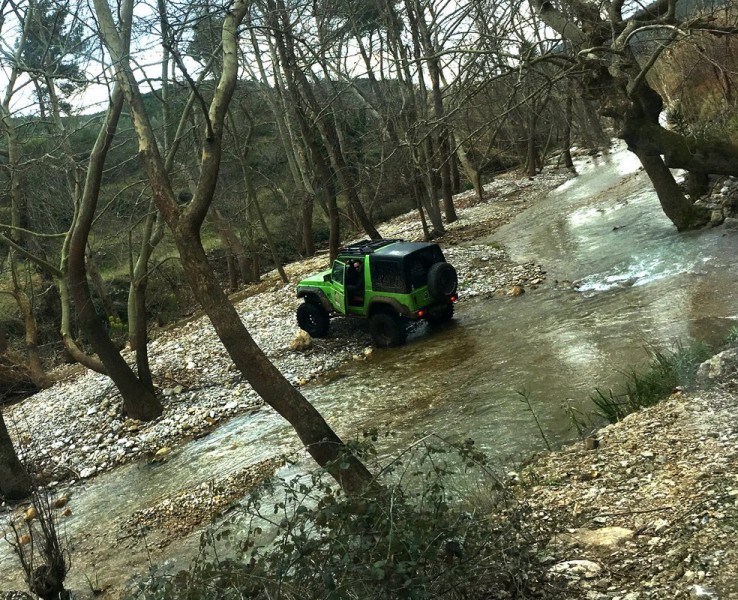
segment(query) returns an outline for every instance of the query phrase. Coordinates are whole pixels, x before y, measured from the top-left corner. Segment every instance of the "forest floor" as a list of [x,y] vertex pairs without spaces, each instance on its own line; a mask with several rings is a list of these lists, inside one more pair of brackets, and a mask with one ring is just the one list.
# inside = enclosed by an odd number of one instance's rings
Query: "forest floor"
[[[595,600],[633,600],[644,598],[738,598],[736,549],[731,546],[738,524],[738,430],[731,416],[737,407],[736,383],[729,375],[713,383],[712,391],[691,395],[681,392],[666,402],[598,432],[599,447],[587,451],[580,443],[535,459],[514,478],[522,501],[529,503],[541,524],[558,532],[542,556],[553,578],[566,583],[567,597]],[[75,495],[106,472],[128,463],[148,464],[164,460],[190,439],[201,437],[235,416],[262,410],[262,402],[233,369],[204,317],[195,317],[179,328],[163,331],[151,344],[152,367],[161,391],[166,414],[152,424],[133,422],[123,417],[115,391],[102,376],[70,372],[53,388],[3,411],[24,458],[44,474],[55,497],[66,498],[64,512],[75,514]],[[198,489],[181,489],[160,497],[150,507],[110,517],[104,534],[71,535],[72,585],[79,596],[118,598],[124,582],[131,576],[192,548],[192,535],[276,468],[269,458]],[[501,177],[487,187],[487,195],[481,202],[469,191],[455,199],[460,218],[439,241],[460,275],[461,298],[507,294],[514,286],[531,287],[546,285],[542,266],[513,264],[503,250],[476,242],[508,221],[569,176],[551,172],[535,178]],[[294,349],[294,280],[325,268],[326,257],[318,257],[287,266],[292,283],[285,285],[272,272],[254,289],[244,290],[233,298],[251,333],[282,371],[297,387],[326,374],[348,360],[371,360],[372,351],[366,331],[339,326],[336,335],[302,350]],[[418,240],[422,234],[415,214],[407,214],[379,227],[384,236]],[[0,554],[0,590],[24,589],[22,574],[13,557]],[[27,506],[3,506],[9,517],[21,515]]]

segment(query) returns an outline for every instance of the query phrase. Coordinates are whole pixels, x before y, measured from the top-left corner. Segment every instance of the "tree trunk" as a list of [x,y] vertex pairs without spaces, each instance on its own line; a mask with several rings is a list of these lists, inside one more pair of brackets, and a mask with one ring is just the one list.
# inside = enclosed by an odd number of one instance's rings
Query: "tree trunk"
[[423,208],[421,184],[416,181],[416,183],[413,187],[413,191],[415,200],[421,223],[423,234],[423,239],[427,242],[431,240],[431,236]]
[[303,248],[306,257],[311,257],[315,255],[315,249],[313,225],[313,215],[314,199],[312,194],[304,193],[301,205],[302,211],[302,228]]
[[32,482],[16,454],[2,415],[0,410],[0,492],[6,500],[12,502],[20,500],[29,496],[31,492]]
[[214,223],[220,237],[221,245],[225,254],[229,284],[229,289],[234,290],[238,289],[239,273],[236,267],[236,258],[234,250],[233,238],[236,237],[229,223],[223,218],[221,213],[216,208],[208,212],[210,220]]
[[479,170],[473,165],[466,152],[463,145],[458,145],[458,154],[460,162],[477,195],[479,201],[483,202],[483,190],[481,174]]
[[[255,343],[234,308],[215,281],[197,231],[177,228],[175,236],[187,279],[195,297],[203,307],[225,348],[235,365],[250,383],[256,392],[293,426],[311,456],[331,474],[346,491],[355,492],[363,490],[372,479],[371,475],[361,462],[348,453],[343,443],[328,425],[318,411],[284,377]],[[344,460],[350,468],[340,468]]]
[[24,320],[25,336],[25,348],[28,360],[30,376],[34,384],[40,389],[46,389],[52,386],[53,382],[44,369],[38,350],[38,327],[31,301],[26,291],[18,288],[17,287],[13,294],[19,307]]
[[655,189],[663,211],[676,227],[678,231],[684,231],[707,224],[709,217],[706,211],[697,211],[690,200],[686,197],[659,155],[652,155],[637,148],[630,148],[640,160]]
[[573,172],[576,173],[571,153],[572,139],[573,105],[573,84],[571,80],[567,80],[565,107],[565,120],[562,144],[563,148],[562,153],[563,153],[564,167]]
[[587,147],[592,148],[608,148],[610,141],[609,137],[603,128],[602,123],[597,110],[592,101],[585,97],[580,99],[581,107],[579,111],[584,125],[581,129],[581,135]]
[[269,248],[272,259],[283,283],[289,283],[289,280],[284,269],[283,264],[272,235],[265,218],[256,194],[249,179],[248,182],[248,192],[250,200],[253,205]]
[[431,238],[435,238],[445,233],[445,228],[443,222],[439,203],[437,199],[438,182],[438,178],[432,166],[432,161],[433,145],[431,139],[427,138],[425,146],[425,154],[418,157],[418,164],[424,163],[425,167],[425,177],[426,185],[423,185],[422,179],[418,177],[417,182],[420,186],[419,190],[420,192],[421,201],[424,205],[431,222],[432,227]]
[[122,357],[105,330],[95,310],[86,276],[85,259],[85,250],[95,211],[100,188],[106,155],[114,136],[123,103],[123,96],[118,86],[116,86],[106,118],[94,146],[90,159],[84,193],[80,204],[79,217],[70,240],[68,271],[70,292],[75,304],[80,325],[85,332],[93,348],[105,366],[108,375],[113,381],[121,394],[126,414],[132,418],[146,421],[156,419],[162,412],[162,406],[152,391],[142,384]]
[[110,317],[119,318],[108,293],[107,292],[105,284],[95,261],[91,250],[88,245],[86,252],[86,267],[88,276],[94,290],[102,304],[105,315],[108,321]]
[[451,163],[453,159],[450,150],[450,146],[445,128],[439,135],[439,157],[441,161],[441,180],[444,211],[446,219],[446,223],[450,223],[454,222],[458,219],[453,202],[453,188]]
[[[247,0],[235,0],[224,19],[222,29],[222,72],[208,112],[207,134],[203,146],[198,184],[191,203],[183,210],[177,206],[170,179],[163,163],[144,102],[127,55],[129,38],[121,38],[106,0],[94,0],[97,20],[102,31],[104,43],[111,54],[119,83],[123,88],[129,106],[142,160],[158,207],[173,233],[185,274],[195,297],[202,306],[230,357],[258,394],[293,426],[309,453],[350,493],[359,492],[374,483],[371,474],[332,430],[313,406],[281,374],[258,347],[220,287],[209,264],[200,239],[200,229],[214,197],[222,156],[223,124],[236,84],[238,72],[238,29],[250,5]],[[130,23],[133,7],[132,2],[126,2],[121,17],[124,23]],[[130,28],[123,27],[122,31],[130,35]]]
[[[628,95],[629,105],[619,116],[621,125],[619,136],[628,144],[628,148],[637,155],[653,185],[665,214],[680,231],[692,229],[705,225],[709,220],[709,214],[703,210],[696,209],[677,184],[669,168],[671,166],[666,158],[670,149],[678,153],[684,148],[671,148],[668,141],[684,139],[677,134],[671,135],[657,123],[663,104],[661,96],[644,81]],[[691,153],[698,154],[698,148],[690,148]],[[705,152],[712,153],[714,148],[710,147]],[[720,158],[730,160],[729,155]],[[738,152],[733,158],[738,161]],[[688,169],[687,165],[677,165]],[[698,165],[701,158],[696,158]]]
[[23,188],[20,170],[21,155],[20,154],[20,146],[14,126],[11,123],[6,130],[6,136],[8,156],[8,168],[10,175],[11,209],[11,224],[13,228],[10,234],[11,239],[21,246],[26,247],[27,237],[20,229],[29,229],[27,198]]
[[148,277],[143,277],[134,284],[134,294],[135,310],[137,322],[135,327],[137,336],[136,345],[136,362],[138,378],[143,386],[152,393],[154,393],[154,388],[153,379],[150,367],[148,353],[148,333],[146,311],[146,291],[148,283]]
[[685,175],[684,180],[685,189],[690,198],[695,199],[695,200],[709,193],[709,177],[707,173],[701,172],[692,172],[688,171]]
[[539,152],[538,148],[537,131],[538,114],[532,107],[529,108],[528,133],[526,152],[526,174],[531,177],[537,175],[538,171],[538,161]]
[[62,311],[62,315],[60,328],[60,332],[64,348],[72,359],[89,369],[107,376],[107,370],[100,359],[90,355],[82,351],[73,338],[71,334],[71,300],[69,290],[68,276],[64,276],[57,281],[58,285]]
[[261,254],[258,247],[256,236],[258,217],[255,204],[247,193],[246,198],[246,211],[247,215],[246,232],[246,241],[245,246],[243,241],[240,237],[236,236],[234,240],[234,246],[237,250],[237,258],[242,279],[246,283],[259,283],[261,276]]

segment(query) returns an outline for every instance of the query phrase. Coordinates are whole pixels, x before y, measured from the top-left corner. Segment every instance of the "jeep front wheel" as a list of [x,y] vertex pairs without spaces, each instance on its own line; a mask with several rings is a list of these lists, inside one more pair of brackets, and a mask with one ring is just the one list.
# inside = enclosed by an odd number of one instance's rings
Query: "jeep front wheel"
[[371,316],[369,323],[370,332],[375,344],[379,347],[389,347],[402,345],[406,339],[406,334],[405,325],[401,317],[395,313],[385,312],[378,312]]
[[327,335],[329,327],[329,317],[328,313],[323,306],[314,303],[306,302],[298,307],[296,315],[299,327],[305,331],[313,338],[321,338]]

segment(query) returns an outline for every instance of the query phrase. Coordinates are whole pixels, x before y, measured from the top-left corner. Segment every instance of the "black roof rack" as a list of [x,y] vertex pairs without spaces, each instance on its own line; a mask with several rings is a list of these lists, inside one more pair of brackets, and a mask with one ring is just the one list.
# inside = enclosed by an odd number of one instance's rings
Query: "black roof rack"
[[374,253],[377,250],[391,244],[405,241],[401,239],[389,239],[371,240],[367,239],[344,247],[338,250],[340,254],[357,255],[365,255]]

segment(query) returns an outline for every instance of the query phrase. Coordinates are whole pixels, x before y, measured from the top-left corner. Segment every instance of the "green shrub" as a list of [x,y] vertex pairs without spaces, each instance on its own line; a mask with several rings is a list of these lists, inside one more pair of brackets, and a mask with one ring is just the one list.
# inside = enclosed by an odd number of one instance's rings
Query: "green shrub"
[[738,326],[733,326],[729,331],[726,337],[726,346],[731,347],[738,345]]
[[597,387],[591,398],[597,408],[600,415],[613,424],[633,412],[654,405],[668,396],[678,387],[688,385],[693,382],[699,365],[711,355],[711,350],[707,345],[699,343],[689,346],[678,345],[674,351],[649,350],[650,359],[646,373],[639,373],[634,370],[624,373],[626,380],[622,390],[603,390]]
[[[482,457],[471,441],[452,447],[429,444],[427,438],[413,445],[381,470],[382,491],[366,496],[346,498],[323,473],[289,478],[249,499],[243,509],[248,525],[242,538],[233,532],[233,523],[225,524],[203,536],[200,557],[189,570],[168,577],[156,572],[138,588],[135,598],[195,600],[239,598],[280,599],[345,599],[516,598],[529,597],[531,582],[541,580],[531,574],[541,567],[531,551],[536,544],[523,533],[522,523],[530,520],[524,507],[514,505],[486,468]],[[469,506],[462,494],[455,490],[461,476],[465,482],[489,481],[485,493],[490,506]],[[240,549],[236,557],[219,558],[219,544],[226,537]],[[355,448],[365,457],[375,451],[371,443]],[[268,531],[270,544],[259,542]]]

